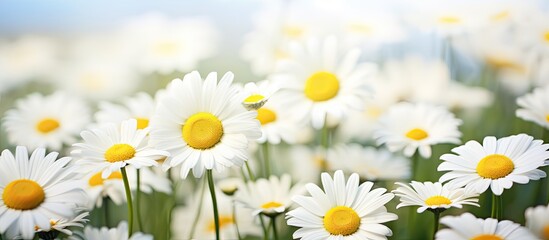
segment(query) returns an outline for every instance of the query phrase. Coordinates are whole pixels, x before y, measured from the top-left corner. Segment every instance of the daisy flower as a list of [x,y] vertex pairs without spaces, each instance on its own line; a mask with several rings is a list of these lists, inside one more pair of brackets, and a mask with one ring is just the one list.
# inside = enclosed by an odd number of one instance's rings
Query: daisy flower
[[128,165],[138,168],[158,165],[156,159],[169,156],[168,152],[151,148],[146,141],[146,137],[148,133],[148,129],[137,129],[137,120],[131,119],[124,121],[119,125],[111,124],[106,124],[98,128],[90,130],[86,130],[81,133],[84,142],[74,144],[75,149],[70,153],[78,158],[77,163],[85,168],[81,171],[86,173],[100,171],[102,172],[101,177],[104,179],[108,178],[112,173]]
[[514,182],[522,184],[526,184],[531,180],[538,180],[541,178],[546,177],[546,173],[538,168],[545,165],[545,161],[549,158],[549,144],[545,144],[540,140],[534,140],[534,138],[525,134],[521,134],[497,139],[491,136],[484,138],[482,145],[478,142],[472,140],[461,146],[452,149],[453,154],[445,154],[440,157],[444,162],[439,165],[437,171],[450,171],[441,176],[439,182],[445,182],[447,181],[455,187],[467,186],[479,193],[483,193],[490,187],[492,192],[496,195],[501,195],[504,189],[510,189]]
[[[290,169],[286,169],[294,179],[294,180],[302,182],[316,182],[320,179],[318,177],[321,173],[321,167],[330,163],[325,160],[326,156],[326,150],[321,147],[312,148],[305,145],[290,145],[286,156],[280,159],[285,160],[284,164],[279,165],[283,167],[287,167]],[[307,169],[307,171],[303,171],[303,169]]]
[[98,123],[110,123],[119,124],[123,121],[132,118],[137,120],[137,128],[142,129],[148,127],[150,119],[154,113],[155,107],[155,101],[151,96],[143,92],[139,92],[133,97],[123,99],[123,105],[114,104],[107,102],[103,102],[99,103],[99,109],[94,116]]
[[436,234],[436,239],[439,240],[479,240],[483,239],[504,240],[535,240],[537,238],[529,232],[527,228],[523,227],[518,224],[508,220],[499,221],[491,218],[485,219],[476,218],[475,216],[469,213],[464,213],[459,216],[448,216],[444,217],[439,221],[450,228],[439,230]]
[[397,156],[386,150],[378,150],[372,147],[363,147],[358,144],[349,144],[347,145],[340,145],[328,150],[328,159],[330,163],[329,165],[331,169],[340,169],[348,173],[357,173],[363,179],[372,181],[379,180],[383,180],[406,179],[410,177],[411,172],[410,161],[403,157]]
[[116,228],[111,228],[103,227],[99,229],[98,228],[94,228],[90,226],[86,226],[84,230],[84,239],[89,240],[153,240],[153,235],[144,234],[140,232],[133,233],[131,237],[128,237],[128,226],[126,221],[121,221]]
[[535,235],[541,239],[549,239],[549,206],[537,206],[528,208],[525,212],[526,223],[525,224],[528,229]]
[[549,130],[549,86],[542,88],[537,88],[531,93],[521,97],[517,99],[517,104],[520,108],[516,110],[516,115],[521,118],[527,121],[531,121]]
[[365,80],[371,77],[376,71],[376,66],[371,64],[357,64],[361,52],[357,49],[347,52],[342,56],[338,54],[338,46],[335,38],[327,38],[321,42],[311,38],[304,47],[295,43],[292,47],[292,58],[281,62],[277,71],[271,78],[280,82],[281,89],[280,96],[289,102],[297,119],[310,122],[314,128],[319,129],[323,127],[328,115],[335,120],[340,121],[351,109],[360,110],[364,104],[363,100],[369,93]]
[[250,181],[247,185],[238,191],[236,195],[236,200],[244,206],[253,210],[252,214],[257,215],[261,213],[268,216],[275,216],[288,210],[292,202],[291,198],[295,195],[300,194],[302,190],[302,186],[299,184],[292,186],[290,175],[286,174],[279,178],[273,175],[270,176],[269,179],[259,179],[254,182]]
[[9,141],[13,144],[18,145],[24,145],[32,149],[39,147],[44,147],[55,150],[60,150],[64,144],[68,144],[72,143],[76,140],[75,136],[87,125],[90,120],[90,115],[88,107],[84,102],[79,99],[68,96],[61,92],[56,92],[51,95],[45,96],[38,93],[29,94],[26,98],[17,101],[15,109],[8,110],[4,119],[4,124]]
[[151,121],[151,139],[159,149],[168,151],[172,154],[164,163],[164,169],[181,165],[180,173],[182,178],[186,178],[191,168],[195,177],[201,177],[205,170],[214,169],[219,172],[234,165],[241,166],[247,159],[247,149],[249,141],[253,141],[261,136],[259,121],[254,118],[258,115],[255,111],[247,111],[237,99],[237,89],[231,85],[234,75],[230,72],[226,73],[218,83],[217,73],[210,73],[204,81],[197,71],[185,75],[183,80],[175,79],[168,85],[165,93],[159,96],[157,111]]
[[68,219],[72,218],[77,208],[83,206],[87,200],[82,189],[83,183],[78,175],[73,172],[74,168],[67,166],[72,158],[65,157],[57,159],[59,153],[53,152],[46,154],[45,148],[36,148],[29,157],[26,147],[18,146],[15,152],[15,156],[8,150],[4,150],[0,156],[0,193],[2,197],[0,204],[0,232],[10,240],[17,236],[21,236],[25,239],[32,239],[35,233],[35,227],[42,229],[51,229],[50,219]]
[[404,102],[395,105],[385,112],[380,118],[379,125],[374,133],[374,137],[379,145],[385,144],[390,151],[394,152],[403,149],[404,155],[410,157],[418,150],[420,155],[425,158],[431,157],[431,145],[443,143],[450,143],[459,144],[461,135],[457,127],[462,124],[462,121],[456,118],[453,114],[443,107],[439,107],[425,104],[413,104]]
[[256,110],[262,107],[269,99],[273,94],[279,90],[279,87],[275,84],[270,83],[267,79],[256,84],[255,82],[245,83],[244,87],[240,93],[239,93],[243,99],[242,104],[249,110]]
[[74,227],[84,228],[84,224],[89,220],[85,218],[89,216],[88,212],[85,212],[71,219],[50,219],[50,228],[44,229],[37,228],[36,232],[37,232],[39,239],[56,239],[60,233],[70,236],[74,233],[69,229],[69,227],[73,228]]
[[401,186],[392,192],[397,196],[400,197],[400,203],[396,208],[411,206],[420,206],[417,210],[418,213],[422,213],[426,210],[435,211],[445,210],[451,207],[462,208],[462,205],[471,205],[479,207],[478,202],[478,193],[471,192],[470,190],[463,188],[457,188],[453,189],[445,185],[443,185],[439,182],[431,183],[433,182],[420,182],[412,181],[409,186],[406,184],[398,182],[394,184]]
[[292,234],[294,239],[300,238],[304,240],[315,239],[387,239],[386,237],[392,235],[392,231],[381,223],[395,220],[399,217],[392,213],[388,213],[384,205],[395,196],[391,193],[385,193],[387,189],[381,188],[372,190],[373,182],[365,182],[359,185],[359,178],[358,174],[352,174],[346,183],[345,178],[342,171],[336,171],[333,180],[328,173],[322,173],[321,177],[324,190],[320,189],[317,185],[310,183],[306,185],[306,187],[311,196],[296,196],[292,200],[301,206],[287,213],[287,221],[288,225],[300,228]]
[[293,114],[289,111],[287,106],[284,102],[280,95],[275,94],[266,104],[257,110],[257,118],[261,125],[261,137],[256,141],[259,143],[268,143],[276,145],[281,143],[283,141],[287,143],[296,143],[299,137],[298,134],[303,126],[300,126],[299,121],[293,117]]

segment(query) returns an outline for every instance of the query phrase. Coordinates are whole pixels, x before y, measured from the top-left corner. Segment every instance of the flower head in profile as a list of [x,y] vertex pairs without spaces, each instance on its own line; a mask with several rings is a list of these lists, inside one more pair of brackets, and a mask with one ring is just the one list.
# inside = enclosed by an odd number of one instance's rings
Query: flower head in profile
[[549,103],[549,85],[548,87],[540,88],[535,89],[532,93],[528,94],[517,99],[517,104],[520,108],[516,110],[516,115],[521,118],[528,121],[534,122],[539,125],[549,130]]
[[8,150],[4,150],[0,156],[0,193],[2,200],[0,204],[0,231],[8,240],[19,236],[25,239],[32,239],[35,233],[36,227],[40,229],[51,229],[50,219],[72,219],[76,213],[76,209],[84,206],[87,200],[82,188],[83,183],[74,171],[74,167],[68,166],[71,159],[67,157],[57,159],[59,153],[53,152],[46,154],[45,148],[38,148],[32,152],[31,157],[24,146],[17,146],[15,156]]
[[382,188],[372,189],[373,182],[365,182],[359,185],[359,174],[352,174],[346,182],[342,171],[336,171],[333,178],[327,173],[321,174],[323,189],[312,183],[305,185],[311,196],[295,196],[292,200],[301,206],[287,213],[287,221],[288,225],[300,228],[292,234],[294,239],[312,240],[317,239],[341,239],[345,240],[356,239],[385,239],[392,235],[392,231],[382,223],[398,219],[396,214],[388,213],[384,205],[395,196],[391,193],[386,193],[386,189]]
[[137,129],[143,129],[148,127],[150,119],[153,116],[155,108],[155,101],[151,96],[143,92],[138,92],[135,96],[124,99],[122,105],[110,103],[111,102],[103,102],[99,103],[99,111],[95,113],[94,117],[98,123],[109,123],[120,124],[121,122],[132,118],[137,120]]
[[376,73],[377,67],[371,64],[357,64],[361,53],[357,48],[340,55],[336,39],[331,37],[321,41],[313,38],[303,46],[295,44],[292,49],[292,58],[281,62],[276,73],[271,77],[275,81],[280,81],[281,88],[280,93],[283,98],[288,101],[298,119],[311,123],[314,128],[319,129],[324,126],[328,115],[338,122],[352,110],[361,110],[364,106],[364,98],[368,96],[369,92],[365,79],[370,78]]
[[9,141],[14,144],[20,145],[24,145],[31,149],[42,147],[54,150],[60,150],[64,144],[68,144],[72,143],[76,140],[75,136],[87,125],[90,120],[90,115],[88,107],[84,102],[77,98],[70,97],[62,92],[56,92],[51,95],[45,96],[38,93],[34,93],[16,102],[16,108],[6,112],[4,123]]
[[494,137],[485,137],[482,146],[479,142],[471,140],[464,145],[452,149],[452,153],[442,155],[441,158],[444,162],[439,165],[437,171],[450,171],[441,176],[439,182],[447,182],[455,187],[459,187],[466,186],[479,193],[483,193],[490,187],[492,192],[496,195],[501,195],[504,189],[510,189],[514,183],[526,184],[531,180],[538,180],[541,178],[546,177],[546,173],[538,168],[545,165],[546,160],[549,159],[549,144],[545,144],[540,140],[534,140],[534,138],[525,134],[520,134],[498,139]]
[[149,132],[148,129],[137,129],[137,119],[130,119],[118,124],[107,124],[95,129],[82,131],[81,135],[84,142],[74,144],[75,149],[71,153],[78,158],[77,164],[82,166],[81,172],[88,173],[101,171],[101,178],[106,179],[113,173],[128,165],[138,168],[158,165],[156,160],[168,156],[168,152],[152,148],[148,145],[147,136]]
[[451,207],[462,208],[462,205],[469,205],[478,206],[478,193],[475,193],[468,189],[462,188],[458,188],[452,189],[438,182],[433,183],[431,182],[420,182],[412,181],[410,185],[398,182],[396,184],[400,186],[392,192],[399,197],[401,202],[397,207],[397,208],[409,206],[419,206],[417,212],[420,213],[426,210],[437,211],[445,210]]
[[380,118],[379,125],[374,133],[374,137],[379,145],[385,144],[390,151],[394,152],[403,149],[404,155],[410,157],[418,150],[420,155],[425,158],[431,157],[431,146],[436,144],[445,143],[460,143],[461,132],[458,130],[458,126],[463,122],[458,119],[450,112],[446,108],[425,104],[415,104],[404,102],[395,105],[385,112]]
[[247,152],[248,143],[261,136],[260,125],[255,111],[247,111],[238,99],[236,87],[231,85],[234,77],[232,73],[226,73],[218,82],[217,73],[211,73],[203,80],[197,71],[185,75],[184,80],[176,79],[171,82],[164,93],[159,96],[158,108],[151,122],[151,140],[160,149],[170,152],[171,156],[164,163],[164,169],[181,165],[181,177],[186,178],[191,168],[195,177],[201,177],[206,169],[220,171],[235,165],[240,166],[248,159]]
[[70,236],[74,233],[69,229],[75,227],[83,228],[85,223],[89,220],[85,218],[89,216],[89,212],[84,212],[75,217],[71,219],[50,219],[50,228],[42,229],[37,227],[36,230],[37,234],[40,239],[52,239],[57,237],[61,233]]
[[144,234],[140,232],[136,232],[129,236],[128,235],[128,226],[126,221],[121,221],[116,228],[106,228],[108,227],[95,228],[90,226],[86,226],[84,230],[84,239],[91,240],[153,240],[153,235]]
[[450,228],[440,229],[436,234],[436,240],[445,240],[449,239],[456,240],[481,240],[485,239],[496,240],[533,240],[537,239],[527,228],[523,227],[518,224],[508,220],[499,221],[491,218],[485,219],[476,218],[475,216],[469,213],[464,213],[459,216],[448,216],[444,217],[439,221]]
[[541,239],[549,239],[549,207],[544,205],[539,206],[527,208],[525,212],[526,223],[526,227],[535,235]]
[[243,88],[239,95],[243,98],[242,103],[248,110],[256,110],[262,107],[269,99],[273,94],[279,90],[279,87],[275,84],[274,84],[267,80],[262,81],[257,83],[252,82],[246,83]]

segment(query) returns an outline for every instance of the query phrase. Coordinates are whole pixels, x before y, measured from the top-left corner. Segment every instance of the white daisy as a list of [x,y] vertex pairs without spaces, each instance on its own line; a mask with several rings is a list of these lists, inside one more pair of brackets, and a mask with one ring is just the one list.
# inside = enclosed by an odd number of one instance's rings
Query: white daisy
[[528,229],[535,235],[541,239],[549,239],[549,207],[542,205],[543,206],[529,207],[525,212],[526,223],[525,224]]
[[191,168],[195,177],[201,177],[205,169],[214,169],[219,172],[226,168],[234,165],[241,166],[247,159],[247,149],[249,141],[253,141],[261,136],[259,122],[255,118],[257,114],[255,111],[247,111],[238,100],[236,88],[231,85],[234,75],[230,72],[226,73],[218,83],[217,73],[210,73],[204,81],[197,71],[185,75],[183,80],[175,79],[168,85],[166,93],[159,96],[157,111],[151,122],[151,139],[159,149],[168,151],[172,154],[164,163],[165,168],[181,165],[181,177],[186,178]]
[[[378,150],[372,147],[363,147],[358,144],[349,144],[347,145],[340,145],[328,150],[328,158],[330,169],[340,169],[347,173],[357,173],[363,179],[372,181],[379,180],[409,179],[411,171],[410,161],[403,157],[397,156],[386,150]],[[299,159],[299,161],[303,161],[303,159]]]
[[540,140],[534,140],[534,138],[525,134],[521,134],[497,139],[491,136],[485,137],[482,145],[478,142],[472,140],[461,146],[451,149],[456,154],[445,154],[440,157],[444,162],[439,165],[437,171],[451,171],[441,176],[439,182],[445,182],[447,181],[455,187],[467,186],[480,193],[484,192],[490,187],[493,193],[498,196],[502,194],[503,190],[511,188],[514,182],[522,184],[526,184],[531,180],[538,180],[541,178],[546,177],[546,173],[538,168],[545,165],[545,161],[549,158],[549,144],[545,144]]
[[269,216],[275,216],[288,210],[292,203],[291,197],[301,193],[303,189],[300,184],[292,185],[290,175],[286,174],[279,178],[273,175],[272,175],[267,179],[262,178],[255,181],[256,182],[249,181],[246,186],[240,189],[239,190],[236,195],[236,200],[243,205],[243,206],[253,210],[252,214],[254,215],[263,214]]
[[281,89],[280,93],[281,97],[288,101],[297,119],[312,123],[313,128],[319,129],[324,126],[327,115],[338,121],[342,119],[351,110],[361,110],[364,104],[363,100],[368,94],[368,89],[365,80],[370,77],[376,72],[376,66],[371,64],[357,64],[361,52],[357,49],[347,52],[343,55],[339,55],[337,42],[335,38],[327,38],[320,42],[313,38],[303,46],[296,44],[292,46],[292,58],[281,62],[277,71],[271,78],[276,81],[280,81]]
[[275,84],[270,83],[268,80],[266,80],[256,83],[252,82],[245,84],[243,89],[239,94],[243,98],[242,103],[248,110],[256,110],[262,107],[269,99],[273,94],[279,90],[279,87]]
[[387,189],[381,188],[372,190],[373,182],[365,182],[359,185],[359,178],[358,174],[352,174],[346,184],[344,176],[342,171],[336,171],[333,180],[328,173],[322,173],[321,177],[324,190],[320,189],[317,185],[309,183],[306,187],[311,196],[296,196],[292,200],[301,206],[287,213],[287,225],[299,227],[299,229],[292,234],[294,239],[300,238],[304,240],[315,239],[387,239],[386,237],[392,235],[392,231],[380,223],[396,220],[398,216],[388,212],[384,205],[395,196],[391,193],[385,193]]
[[133,97],[123,99],[123,105],[114,104],[109,102],[103,102],[99,103],[99,110],[94,114],[95,120],[99,123],[110,123],[119,124],[123,121],[132,118],[137,120],[137,129],[142,129],[148,127],[150,119],[153,116],[155,108],[155,101],[151,96],[143,92],[139,92]]
[[499,221],[491,218],[485,219],[476,218],[475,216],[469,213],[464,213],[459,216],[448,216],[444,217],[439,221],[443,224],[449,227],[449,228],[439,230],[436,234],[436,240],[479,240],[483,239],[504,240],[533,240],[538,239],[528,231],[528,229],[523,227],[518,224],[508,220]]
[[121,221],[116,228],[111,228],[103,227],[99,229],[98,228],[94,228],[90,226],[86,226],[84,230],[84,239],[89,240],[153,240],[153,235],[144,234],[140,232],[133,233],[131,237],[128,237],[128,226],[126,221]]
[[299,137],[298,134],[303,127],[288,109],[288,105],[284,103],[284,102],[280,95],[275,94],[265,105],[257,110],[257,118],[261,125],[261,137],[256,142],[263,143],[267,142],[274,145],[279,144],[283,141],[287,143],[296,143]]
[[51,95],[45,96],[38,93],[34,93],[21,100],[17,101],[15,109],[7,111],[4,120],[4,125],[10,142],[15,145],[24,145],[32,149],[39,147],[45,147],[55,150],[60,150],[64,144],[70,144],[77,140],[75,137],[90,121],[90,115],[88,107],[84,102],[77,98],[70,97],[61,92],[57,92]]
[[439,107],[426,104],[414,104],[403,102],[393,106],[385,113],[380,118],[379,125],[374,133],[374,137],[379,145],[385,144],[390,151],[395,152],[404,149],[403,154],[409,157],[413,155],[417,148],[421,157],[428,158],[431,156],[431,145],[443,143],[450,143],[459,144],[461,135],[457,127],[462,124],[462,121],[456,118],[453,114],[443,107]]
[[74,173],[74,168],[67,166],[71,160],[67,157],[57,159],[59,153],[53,152],[46,154],[45,148],[37,148],[29,157],[26,147],[18,146],[14,155],[8,150],[4,150],[0,157],[0,193],[2,197],[0,204],[0,232],[10,240],[17,236],[21,236],[25,239],[32,239],[35,233],[35,227],[42,229],[50,229],[50,219],[71,219],[75,214],[75,210],[85,204],[87,200],[82,190],[83,184],[79,176]]
[[69,228],[79,227],[80,228],[84,228],[84,224],[89,220],[85,218],[89,216],[89,212],[84,212],[75,217],[71,219],[50,219],[50,228],[45,229],[37,228],[36,232],[40,239],[56,239],[59,234],[61,233],[66,235],[71,236],[73,232]]
[[107,178],[114,172],[128,165],[138,168],[158,165],[156,160],[169,156],[169,152],[154,149],[149,146],[146,140],[148,129],[137,129],[137,120],[132,119],[124,121],[120,125],[111,124],[107,124],[95,129],[82,131],[81,135],[84,141],[83,143],[77,143],[73,145],[76,148],[70,153],[78,158],[77,163],[84,168],[80,171],[87,173],[101,171],[103,179]]
[[462,208],[462,205],[471,205],[479,207],[477,198],[480,194],[472,192],[470,189],[460,188],[451,189],[448,185],[443,185],[439,182],[431,183],[433,182],[420,182],[412,181],[408,187],[408,184],[398,182],[394,184],[401,186],[392,192],[397,196],[400,197],[400,204],[398,204],[396,208],[411,206],[420,206],[417,210],[418,213],[422,213],[426,210],[445,210],[451,207]]
[[[285,157],[281,157],[281,161],[285,161],[284,164],[280,164],[280,166],[285,167],[285,171],[289,172],[294,179],[294,180],[307,183],[308,182],[317,182],[323,165],[330,164],[325,160],[326,156],[326,152],[322,147],[312,148],[305,145],[291,145]],[[302,170],[307,169],[307,172]]]
[[521,97],[517,99],[517,104],[520,108],[516,110],[516,115],[521,118],[527,121],[531,121],[549,130],[549,86],[542,88],[537,88],[531,93]]

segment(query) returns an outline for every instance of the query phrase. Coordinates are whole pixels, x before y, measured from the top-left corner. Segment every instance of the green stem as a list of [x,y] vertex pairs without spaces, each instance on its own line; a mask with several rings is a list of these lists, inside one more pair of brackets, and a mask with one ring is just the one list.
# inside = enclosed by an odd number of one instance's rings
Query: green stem
[[132,200],[130,187],[125,167],[122,167],[121,170],[122,175],[125,189],[127,202],[128,210],[128,234],[129,238],[132,234],[133,230],[133,205]]
[[263,158],[265,169],[265,177],[268,178],[270,177],[271,173],[271,167],[269,155],[269,147],[268,142],[266,142],[262,144],[262,150]]
[[498,202],[498,218],[496,219],[500,220],[503,219],[503,200],[501,195],[499,196],[497,196]]
[[136,169],[137,180],[136,183],[137,184],[136,189],[136,212],[137,222],[139,227],[139,231],[144,232],[144,230],[141,218],[140,195],[141,197],[141,178],[140,169]]
[[493,218],[499,220],[502,218],[503,209],[502,208],[502,201],[501,196],[497,196],[496,194],[492,194],[492,205],[491,218]]
[[419,164],[420,156],[418,152],[415,152],[413,156],[412,157],[412,162],[413,166],[411,167],[413,168],[412,175],[412,179],[417,180],[419,180],[418,176],[419,174]]
[[245,164],[249,177],[251,181],[255,181],[255,177],[252,171],[251,170],[250,165],[249,167],[248,161],[245,161]]
[[440,212],[435,210],[434,212],[433,210],[434,218],[434,228],[433,232],[432,239],[435,240],[435,237],[439,227],[439,224]]
[[216,236],[216,240],[220,240],[220,233],[219,216],[217,202],[215,191],[213,178],[212,171],[211,169],[207,169],[206,171],[209,189],[210,189],[210,193],[212,201],[214,214],[214,219]]
[[239,229],[237,222],[236,215],[236,205],[234,200],[233,199],[232,206],[232,212],[234,224],[238,239],[238,240],[242,240],[242,238],[240,234]]
[[189,235],[189,239],[193,239],[199,216],[200,216],[201,213],[203,200],[205,193],[206,179],[204,179],[201,190],[200,195],[199,203],[198,208],[195,214],[194,220],[192,224],[191,230]]
[[109,198],[107,197],[103,197],[103,204],[104,214],[105,226],[110,227],[109,220],[109,206],[108,208],[109,202]]
[[262,214],[259,214],[258,217],[259,217],[263,232],[263,238],[264,240],[268,240],[269,233],[268,235],[268,229],[265,225]]
[[276,227],[276,217],[274,216],[269,218],[271,218],[271,221],[272,227],[274,239],[276,240],[280,239],[278,237],[278,235]]
[[324,153],[324,157],[323,161],[321,165],[321,172],[326,172],[327,170],[328,157],[329,139],[330,131],[329,133],[329,129],[325,124],[321,130],[321,133],[320,144],[323,149]]

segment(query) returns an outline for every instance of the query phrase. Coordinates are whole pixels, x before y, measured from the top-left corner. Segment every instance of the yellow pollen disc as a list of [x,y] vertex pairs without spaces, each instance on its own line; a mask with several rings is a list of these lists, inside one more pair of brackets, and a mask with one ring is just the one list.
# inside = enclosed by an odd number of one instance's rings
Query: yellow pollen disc
[[514,165],[513,161],[506,156],[498,154],[492,154],[487,156],[480,160],[476,168],[477,173],[483,178],[498,179],[506,176],[511,173],[514,169]]
[[549,240],[549,225],[545,225],[543,229],[542,230],[542,235],[544,240]]
[[450,16],[442,16],[444,17],[440,17],[439,20],[440,23],[449,24],[456,24],[461,22],[461,21],[458,17]]
[[[230,215],[220,215],[219,218],[219,228],[222,229],[228,225],[233,224],[234,222],[234,220],[232,216]],[[215,222],[212,218],[208,225],[208,231],[211,232],[215,232]]]
[[432,196],[425,200],[425,204],[430,206],[447,205],[451,204],[453,202],[447,198],[443,196],[438,195],[436,196]]
[[183,126],[182,131],[183,138],[188,145],[196,149],[208,149],[214,146],[219,143],[223,135],[223,126],[221,121],[217,117],[210,113],[201,112],[193,115],[187,119]]
[[305,32],[304,29],[298,26],[285,26],[283,29],[283,34],[288,37],[294,39],[300,38],[303,34]]
[[501,237],[496,235],[490,234],[480,234],[482,235],[478,235],[470,239],[473,240],[501,240],[505,239]]
[[547,114],[546,117],[546,121],[549,122],[549,114]]
[[165,41],[158,44],[154,47],[155,52],[160,55],[165,56],[170,56],[177,52],[179,48],[178,44],[174,42],[169,41]]
[[496,14],[494,14],[491,18],[492,20],[497,21],[503,20],[508,18],[510,14],[509,15],[509,11],[504,11],[500,12]]
[[329,210],[324,217],[323,221],[324,223],[324,227],[330,234],[335,235],[340,235],[347,236],[352,234],[356,232],[359,228],[361,219],[356,212],[352,209],[348,207],[344,206],[338,206]]
[[244,100],[244,103],[255,103],[260,101],[264,99],[265,97],[262,95],[258,94],[255,94],[251,95]]
[[268,202],[262,205],[261,208],[266,209],[272,208],[276,208],[284,205],[278,202],[276,202],[270,201],[272,202]]
[[544,40],[549,43],[549,31],[548,31],[544,33]]
[[135,148],[127,144],[115,144],[109,148],[104,154],[105,160],[112,163],[116,162],[128,160],[134,157],[135,153],[136,153]]
[[[88,182],[91,187],[96,186],[103,185],[104,181],[104,180],[101,176],[102,172],[98,172],[91,177]],[[122,179],[122,176],[121,172],[115,171],[117,172],[112,172],[110,176],[106,179]]]
[[518,73],[526,73],[526,68],[520,63],[508,58],[495,56],[487,56],[485,59],[486,63],[495,68],[502,69],[510,70],[514,71]]
[[337,77],[333,74],[329,72],[321,71],[322,72],[317,72],[311,75],[307,80],[305,84],[305,95],[310,99],[314,101],[325,101],[331,99],[336,96],[339,90],[339,81]]
[[269,109],[265,108],[261,108],[257,110],[257,118],[261,124],[262,125],[263,125],[276,121],[277,117],[276,113],[273,111]]
[[148,127],[149,123],[149,119],[145,118],[136,118],[137,122],[137,129],[143,129],[147,127]]
[[25,179],[20,179],[11,182],[5,187],[2,196],[5,205],[9,208],[19,210],[30,210],[35,208],[39,206],[45,199],[45,193],[42,187],[37,183],[31,180]]
[[60,124],[57,120],[50,118],[45,118],[43,119],[37,123],[36,128],[40,133],[45,134],[49,133],[59,128]]
[[415,128],[407,132],[405,136],[409,138],[417,141],[422,140],[428,137],[429,135],[427,132],[419,128]]

